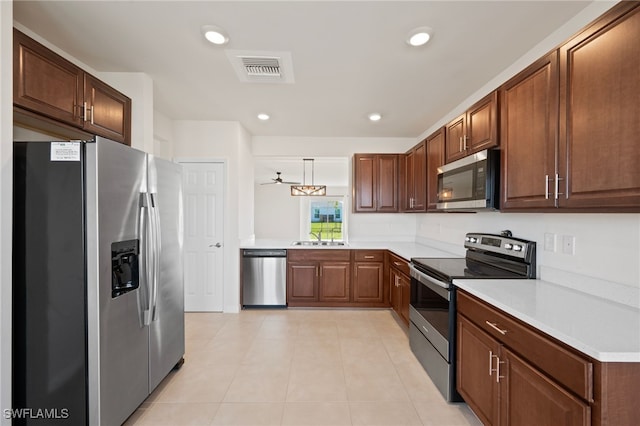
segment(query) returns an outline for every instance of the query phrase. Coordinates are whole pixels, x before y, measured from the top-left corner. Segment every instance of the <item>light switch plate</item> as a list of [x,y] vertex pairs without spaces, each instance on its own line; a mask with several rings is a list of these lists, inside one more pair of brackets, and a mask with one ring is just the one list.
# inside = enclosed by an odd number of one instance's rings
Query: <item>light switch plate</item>
[[575,237],[570,235],[563,235],[562,238],[562,251],[564,254],[573,255],[575,254]]
[[544,236],[544,250],[547,251],[555,252],[556,250],[556,234],[552,233],[545,233]]

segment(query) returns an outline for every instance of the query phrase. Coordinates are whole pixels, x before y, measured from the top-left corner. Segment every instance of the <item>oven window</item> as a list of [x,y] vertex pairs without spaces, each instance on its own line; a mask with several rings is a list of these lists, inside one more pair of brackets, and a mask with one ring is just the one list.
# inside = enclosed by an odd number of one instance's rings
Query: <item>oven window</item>
[[412,278],[412,285],[411,304],[418,313],[449,342],[449,316],[450,302],[446,299],[416,280]]

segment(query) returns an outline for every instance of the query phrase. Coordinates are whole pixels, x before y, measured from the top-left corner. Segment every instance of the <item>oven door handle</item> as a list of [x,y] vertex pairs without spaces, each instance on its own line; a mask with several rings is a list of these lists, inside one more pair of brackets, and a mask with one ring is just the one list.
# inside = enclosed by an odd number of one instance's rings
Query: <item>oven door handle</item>
[[411,276],[421,283],[430,288],[437,293],[448,300],[450,300],[450,296],[449,291],[451,286],[447,283],[436,279],[416,269],[410,262],[409,267]]

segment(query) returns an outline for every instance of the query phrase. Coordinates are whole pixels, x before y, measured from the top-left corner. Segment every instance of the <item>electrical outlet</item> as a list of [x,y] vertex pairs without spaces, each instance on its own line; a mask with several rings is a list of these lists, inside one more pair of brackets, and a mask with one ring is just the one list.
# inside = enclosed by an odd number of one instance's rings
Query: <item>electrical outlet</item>
[[573,255],[575,254],[575,237],[573,236],[567,235],[563,235],[562,240],[562,251],[564,254]]
[[544,250],[547,251],[556,252],[556,234],[552,233],[545,233],[544,236]]

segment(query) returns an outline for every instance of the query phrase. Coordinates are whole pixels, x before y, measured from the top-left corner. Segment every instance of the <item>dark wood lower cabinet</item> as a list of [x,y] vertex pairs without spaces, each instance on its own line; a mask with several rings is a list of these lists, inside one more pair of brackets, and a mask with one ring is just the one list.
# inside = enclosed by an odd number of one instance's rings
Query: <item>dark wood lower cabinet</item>
[[322,262],[319,266],[319,273],[318,290],[320,302],[350,302],[350,262]]
[[380,262],[355,262],[354,267],[353,301],[359,303],[384,303],[384,263]]
[[591,411],[589,405],[573,395],[508,349],[503,347],[499,355],[500,365],[499,376],[501,389],[500,396],[502,400],[500,418],[505,420],[500,424],[521,425],[547,425],[560,424],[568,426],[579,426],[591,424]]
[[317,249],[288,250],[287,277],[287,305],[293,307],[389,307],[389,301],[386,296],[385,271],[385,250]]
[[607,363],[597,361],[569,347],[515,318],[460,290],[457,299],[457,389],[469,406],[485,425],[585,425],[636,426],[640,417],[640,407],[637,403],[637,396],[640,391],[640,363],[611,362]]
[[499,349],[499,343],[462,316],[458,316],[457,323],[458,334],[457,339],[457,388],[459,392],[481,421],[486,425],[498,424],[500,408],[499,399],[498,383],[495,379],[492,367],[495,363],[493,357],[498,355]]
[[287,299],[290,304],[316,302],[318,301],[318,267],[316,263],[294,263],[290,262],[287,267]]
[[406,325],[409,325],[410,282],[409,273],[408,261],[394,254],[389,253],[389,275],[390,297],[390,301],[392,308],[400,317]]

